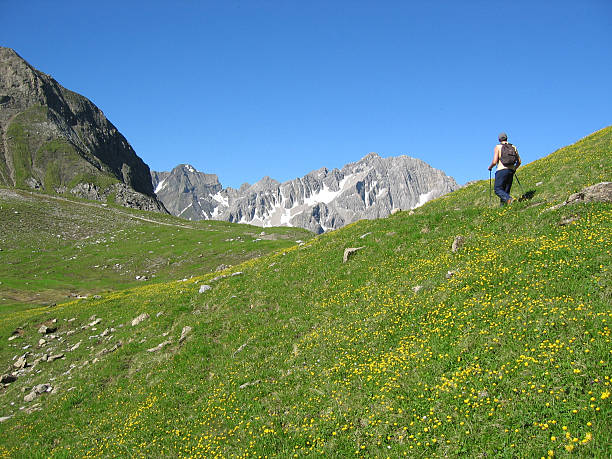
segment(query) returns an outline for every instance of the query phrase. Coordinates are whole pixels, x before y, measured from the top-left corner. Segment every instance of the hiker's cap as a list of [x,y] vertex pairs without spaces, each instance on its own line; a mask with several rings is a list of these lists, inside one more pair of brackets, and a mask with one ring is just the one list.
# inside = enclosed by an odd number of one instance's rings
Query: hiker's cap
[[507,141],[507,137],[508,138],[506,133],[504,132],[503,132],[499,134],[498,138],[500,142],[503,141]]

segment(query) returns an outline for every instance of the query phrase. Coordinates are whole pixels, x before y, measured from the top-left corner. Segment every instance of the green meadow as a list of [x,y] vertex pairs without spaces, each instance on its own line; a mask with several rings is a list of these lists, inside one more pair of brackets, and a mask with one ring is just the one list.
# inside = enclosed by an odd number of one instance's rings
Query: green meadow
[[204,274],[213,271],[222,265],[234,265],[251,258],[294,245],[297,240],[305,241],[313,237],[309,231],[291,228],[265,229],[216,221],[192,222],[161,214],[139,211],[122,207],[17,190],[0,188],[0,289],[0,315],[11,311],[63,302],[68,298],[91,296],[103,292],[114,291],[146,283],[156,283]]
[[[612,205],[598,202],[551,208],[582,188],[612,178],[612,127],[518,169],[523,191],[515,184],[512,192],[518,197],[527,191],[530,198],[502,208],[489,195],[489,180],[479,181],[410,212],[404,211],[384,219],[358,222],[315,238],[270,228],[266,233],[292,236],[254,243],[261,229],[212,222],[191,223],[163,216],[120,210],[137,216],[195,228],[188,229],[123,218],[117,227],[101,216],[119,209],[103,209],[91,227],[100,231],[86,239],[66,222],[58,229],[34,219],[47,205],[37,201],[2,201],[3,216],[13,213],[11,229],[21,217],[24,234],[2,235],[2,283],[30,298],[48,282],[51,289],[98,294],[53,305],[10,305],[0,313],[0,374],[8,373],[21,355],[34,365],[23,369],[17,379],[0,390],[0,457],[393,457],[610,457],[612,441],[611,302]],[[103,280],[90,265],[123,265]],[[28,402],[23,399],[42,383],[49,389]],[[42,324],[57,329],[49,335],[38,332]],[[464,239],[457,251],[450,249],[457,235]],[[360,248],[343,264],[344,250]],[[143,272],[151,280],[132,280]],[[244,242],[225,242],[240,235]],[[43,355],[62,357],[37,361]],[[77,259],[68,260],[78,245]]]

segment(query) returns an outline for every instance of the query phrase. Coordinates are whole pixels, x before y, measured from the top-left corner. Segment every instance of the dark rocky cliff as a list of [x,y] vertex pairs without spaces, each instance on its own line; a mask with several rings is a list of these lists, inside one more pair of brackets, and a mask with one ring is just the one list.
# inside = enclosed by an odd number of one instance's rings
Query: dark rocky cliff
[[86,98],[63,87],[50,76],[38,71],[11,49],[0,46],[0,184],[13,187],[38,189],[50,193],[69,193],[86,198],[104,200],[113,199],[120,204],[147,210],[166,211],[157,199],[152,186],[149,167],[136,154],[125,138],[95,105]]

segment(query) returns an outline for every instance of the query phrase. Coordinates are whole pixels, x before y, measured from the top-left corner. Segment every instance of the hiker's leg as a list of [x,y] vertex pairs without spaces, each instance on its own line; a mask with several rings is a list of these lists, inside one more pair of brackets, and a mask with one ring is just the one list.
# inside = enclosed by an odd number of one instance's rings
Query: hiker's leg
[[509,171],[504,186],[504,190],[510,197],[511,188],[513,183],[514,171]]
[[494,189],[495,193],[500,199],[500,204],[503,204],[510,199],[510,194],[506,191],[508,176],[512,171],[507,169],[503,169],[505,170],[496,171],[495,176],[495,182]]

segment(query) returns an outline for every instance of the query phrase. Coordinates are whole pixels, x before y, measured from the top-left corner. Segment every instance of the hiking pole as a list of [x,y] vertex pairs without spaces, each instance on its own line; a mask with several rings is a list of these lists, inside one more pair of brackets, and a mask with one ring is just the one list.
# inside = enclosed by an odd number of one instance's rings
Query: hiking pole
[[515,171],[514,176],[516,178],[517,182],[519,185],[523,194],[524,197],[526,194],[523,187],[522,188],[522,184],[521,184],[519,179],[518,178]]
[[491,198],[492,200],[491,191],[491,170],[489,169],[490,174],[489,181],[489,204],[491,204]]

